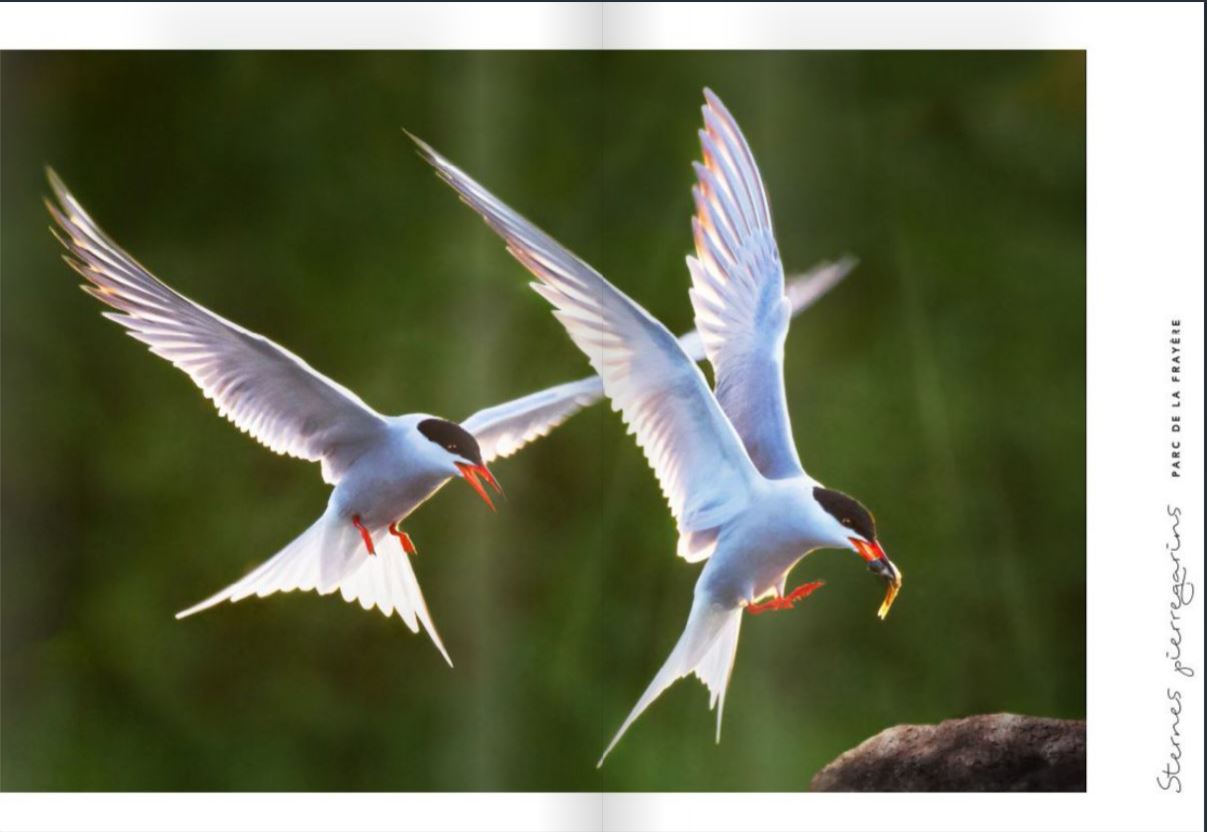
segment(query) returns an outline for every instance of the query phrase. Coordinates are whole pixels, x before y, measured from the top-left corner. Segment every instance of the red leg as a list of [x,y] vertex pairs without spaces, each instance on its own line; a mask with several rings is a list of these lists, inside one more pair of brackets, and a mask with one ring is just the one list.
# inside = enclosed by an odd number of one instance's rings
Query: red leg
[[371,535],[362,523],[359,514],[354,514],[352,518],[353,525],[357,528],[362,538],[365,547],[370,555],[376,555],[375,549]]
[[405,553],[412,556],[417,555],[418,551],[409,535],[398,527],[397,523],[390,525],[388,531],[393,535],[398,538]]
[[785,596],[773,598],[765,602],[754,604],[748,604],[746,608],[749,613],[757,615],[767,611],[793,609],[796,601],[805,598],[817,589],[824,585],[824,581],[815,581],[797,587]]

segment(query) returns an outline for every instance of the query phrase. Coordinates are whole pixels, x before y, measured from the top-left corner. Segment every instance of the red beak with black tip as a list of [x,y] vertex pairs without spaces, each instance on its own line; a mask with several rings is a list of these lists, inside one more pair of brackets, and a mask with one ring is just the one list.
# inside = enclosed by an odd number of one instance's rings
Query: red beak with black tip
[[874,540],[870,542],[852,537],[850,541],[867,563],[870,571],[883,579],[886,584],[886,594],[877,614],[881,620],[885,619],[902,585],[902,573],[889,559],[878,542]]
[[485,464],[478,465],[456,462],[456,466],[465,480],[492,510],[496,510],[492,500],[480,481],[483,480],[488,484],[499,494],[503,494],[503,490]]

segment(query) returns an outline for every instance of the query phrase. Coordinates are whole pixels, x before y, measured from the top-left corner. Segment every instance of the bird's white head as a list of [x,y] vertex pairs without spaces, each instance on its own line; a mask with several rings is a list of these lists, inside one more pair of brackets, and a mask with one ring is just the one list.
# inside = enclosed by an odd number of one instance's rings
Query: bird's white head
[[813,497],[822,509],[824,528],[823,532],[831,546],[850,549],[860,555],[867,564],[870,571],[885,581],[887,589],[885,598],[877,615],[882,619],[886,616],[902,584],[902,573],[888,558],[878,540],[874,516],[863,505],[850,496],[832,489],[816,486],[813,490]]
[[428,417],[420,420],[416,425],[416,430],[428,443],[420,443],[427,458],[451,476],[460,475],[487,504],[494,511],[493,502],[482,484],[483,480],[498,493],[502,494],[502,488],[482,460],[479,444],[472,434],[456,423],[434,417]]

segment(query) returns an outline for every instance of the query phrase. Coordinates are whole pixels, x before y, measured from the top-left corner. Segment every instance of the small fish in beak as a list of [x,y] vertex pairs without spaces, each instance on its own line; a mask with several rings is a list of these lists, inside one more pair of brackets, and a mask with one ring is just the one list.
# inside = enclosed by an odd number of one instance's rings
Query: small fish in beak
[[458,462],[455,464],[465,480],[492,510],[496,510],[492,501],[479,479],[485,480],[497,493],[502,494],[502,489],[485,464],[477,465]]
[[879,543],[875,541],[869,542],[855,538],[849,538],[858,552],[867,562],[869,571],[883,579],[886,585],[886,594],[877,614],[878,618],[884,620],[900,590],[902,583],[902,573],[887,557]]

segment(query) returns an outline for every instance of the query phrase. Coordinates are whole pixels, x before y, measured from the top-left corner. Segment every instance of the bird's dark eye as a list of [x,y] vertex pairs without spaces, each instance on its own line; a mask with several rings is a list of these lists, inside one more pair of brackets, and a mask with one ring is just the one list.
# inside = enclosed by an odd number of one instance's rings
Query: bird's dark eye
[[852,524],[851,518],[844,518],[841,520],[841,524],[849,528]]

